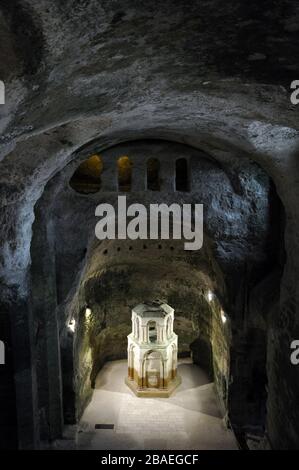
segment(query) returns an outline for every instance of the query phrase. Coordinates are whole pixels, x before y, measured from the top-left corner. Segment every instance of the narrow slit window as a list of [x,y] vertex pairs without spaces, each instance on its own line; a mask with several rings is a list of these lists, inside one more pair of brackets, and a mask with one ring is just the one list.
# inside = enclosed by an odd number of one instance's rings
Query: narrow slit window
[[157,341],[157,326],[155,321],[149,321],[148,326],[148,333],[149,341],[153,343]]
[[150,158],[147,162],[147,189],[153,191],[160,191],[160,180],[159,176],[160,168],[160,163],[158,159],[154,158]]
[[181,159],[176,160],[176,170],[175,183],[176,191],[182,191],[184,192],[189,191],[189,180],[188,167],[188,163],[186,159],[184,158],[179,158]]
[[128,156],[123,156],[119,158],[117,163],[118,167],[118,187],[119,191],[123,191],[126,192],[131,191],[132,179],[132,163]]

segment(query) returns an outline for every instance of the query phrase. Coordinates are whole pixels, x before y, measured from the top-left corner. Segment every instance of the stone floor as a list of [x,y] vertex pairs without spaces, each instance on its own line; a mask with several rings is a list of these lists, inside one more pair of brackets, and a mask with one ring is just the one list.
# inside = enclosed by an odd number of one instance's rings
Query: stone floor
[[[206,374],[197,366],[192,364],[189,358],[179,361],[178,372],[182,378],[182,383],[170,398],[137,398],[124,382],[127,371],[127,361],[116,361],[107,363],[98,375],[92,401],[86,409],[80,423],[78,438],[78,449],[165,449],[237,449],[236,441],[232,432],[226,429],[223,424],[221,415],[212,383],[208,381]],[[114,429],[95,429],[95,424],[114,424]]]

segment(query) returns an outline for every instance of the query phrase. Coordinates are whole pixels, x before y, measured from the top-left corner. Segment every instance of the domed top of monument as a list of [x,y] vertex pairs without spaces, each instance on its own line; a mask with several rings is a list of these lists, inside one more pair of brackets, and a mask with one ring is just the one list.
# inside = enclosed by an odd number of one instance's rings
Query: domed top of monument
[[158,317],[162,318],[166,316],[174,311],[174,309],[164,302],[160,300],[157,300],[153,301],[147,301],[143,303],[138,304],[137,306],[133,308],[133,312],[137,315],[141,317]]

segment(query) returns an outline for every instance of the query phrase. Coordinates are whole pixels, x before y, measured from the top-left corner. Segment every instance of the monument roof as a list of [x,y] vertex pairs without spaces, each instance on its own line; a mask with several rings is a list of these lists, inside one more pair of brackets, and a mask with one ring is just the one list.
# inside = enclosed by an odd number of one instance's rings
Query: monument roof
[[157,301],[153,301],[141,303],[134,307],[133,310],[136,314],[142,317],[164,317],[166,316],[174,310],[167,304],[162,301],[156,300]]

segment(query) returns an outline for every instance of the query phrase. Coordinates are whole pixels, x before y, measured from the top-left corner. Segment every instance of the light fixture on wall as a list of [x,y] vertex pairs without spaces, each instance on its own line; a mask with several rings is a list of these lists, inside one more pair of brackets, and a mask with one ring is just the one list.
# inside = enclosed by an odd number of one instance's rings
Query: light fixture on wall
[[208,290],[207,297],[209,302],[213,302],[212,301],[214,297],[214,295],[212,291],[210,290]]
[[227,320],[227,318],[224,311],[221,309],[221,319],[223,324],[225,324]]
[[88,322],[90,320],[91,316],[92,313],[90,308],[88,307],[86,307],[85,314],[85,318]]
[[73,333],[75,332],[76,322],[74,318],[72,318],[69,322],[68,327]]

